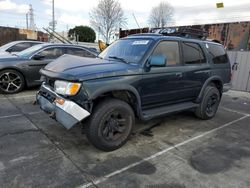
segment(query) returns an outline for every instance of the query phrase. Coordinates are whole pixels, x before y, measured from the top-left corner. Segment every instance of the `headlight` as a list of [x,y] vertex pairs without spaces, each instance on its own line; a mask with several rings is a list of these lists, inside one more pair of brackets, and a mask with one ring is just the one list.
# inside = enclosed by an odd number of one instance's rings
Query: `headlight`
[[75,95],[79,90],[81,86],[81,84],[79,83],[74,83],[65,81],[57,80],[56,80],[54,84],[54,89],[56,93],[64,95]]

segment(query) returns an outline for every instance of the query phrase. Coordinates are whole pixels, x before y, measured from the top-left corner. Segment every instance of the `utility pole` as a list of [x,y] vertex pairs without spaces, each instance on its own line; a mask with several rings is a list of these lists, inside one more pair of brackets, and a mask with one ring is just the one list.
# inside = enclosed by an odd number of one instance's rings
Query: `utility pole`
[[26,15],[26,29],[30,28],[29,27],[28,22],[28,16],[29,12],[27,12]]
[[132,14],[136,23],[140,30],[140,33],[142,33],[142,28],[140,28],[140,26],[134,14],[135,13]]
[[52,0],[52,31],[55,32],[55,19],[54,6],[54,0]]

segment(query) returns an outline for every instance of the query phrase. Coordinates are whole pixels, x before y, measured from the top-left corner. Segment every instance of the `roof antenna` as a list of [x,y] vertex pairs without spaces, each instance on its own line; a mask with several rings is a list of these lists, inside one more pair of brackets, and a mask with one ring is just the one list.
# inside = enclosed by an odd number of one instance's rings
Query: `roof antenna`
[[140,30],[140,33],[142,33],[142,31],[141,27],[140,27],[138,22],[133,12],[132,14],[137,25]]

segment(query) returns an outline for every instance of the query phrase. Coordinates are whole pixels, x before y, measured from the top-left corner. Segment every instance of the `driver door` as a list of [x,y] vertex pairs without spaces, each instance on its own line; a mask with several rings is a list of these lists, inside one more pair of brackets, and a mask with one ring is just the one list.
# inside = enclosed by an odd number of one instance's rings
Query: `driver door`
[[180,101],[184,98],[183,87],[184,89],[183,70],[183,66],[181,62],[180,50],[179,41],[161,41],[156,47],[151,56],[158,55],[165,56],[166,60],[165,66],[161,67],[156,67],[152,66],[144,69],[142,85],[141,86],[142,105],[143,109],[152,108],[169,104],[176,103]]

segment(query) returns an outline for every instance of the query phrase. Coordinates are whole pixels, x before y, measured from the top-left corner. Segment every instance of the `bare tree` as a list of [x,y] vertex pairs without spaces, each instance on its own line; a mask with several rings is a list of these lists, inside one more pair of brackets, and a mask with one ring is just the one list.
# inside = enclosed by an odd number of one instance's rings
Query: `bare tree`
[[152,27],[159,27],[163,28],[164,27],[172,20],[174,11],[173,7],[167,2],[162,2],[157,6],[152,8],[149,18],[149,22]]
[[116,31],[118,31],[120,27],[124,26],[126,23],[126,18],[124,17],[124,13],[119,2],[115,0],[100,0],[97,6],[90,13],[90,24],[105,38],[107,45],[110,41],[110,37],[114,35]]

